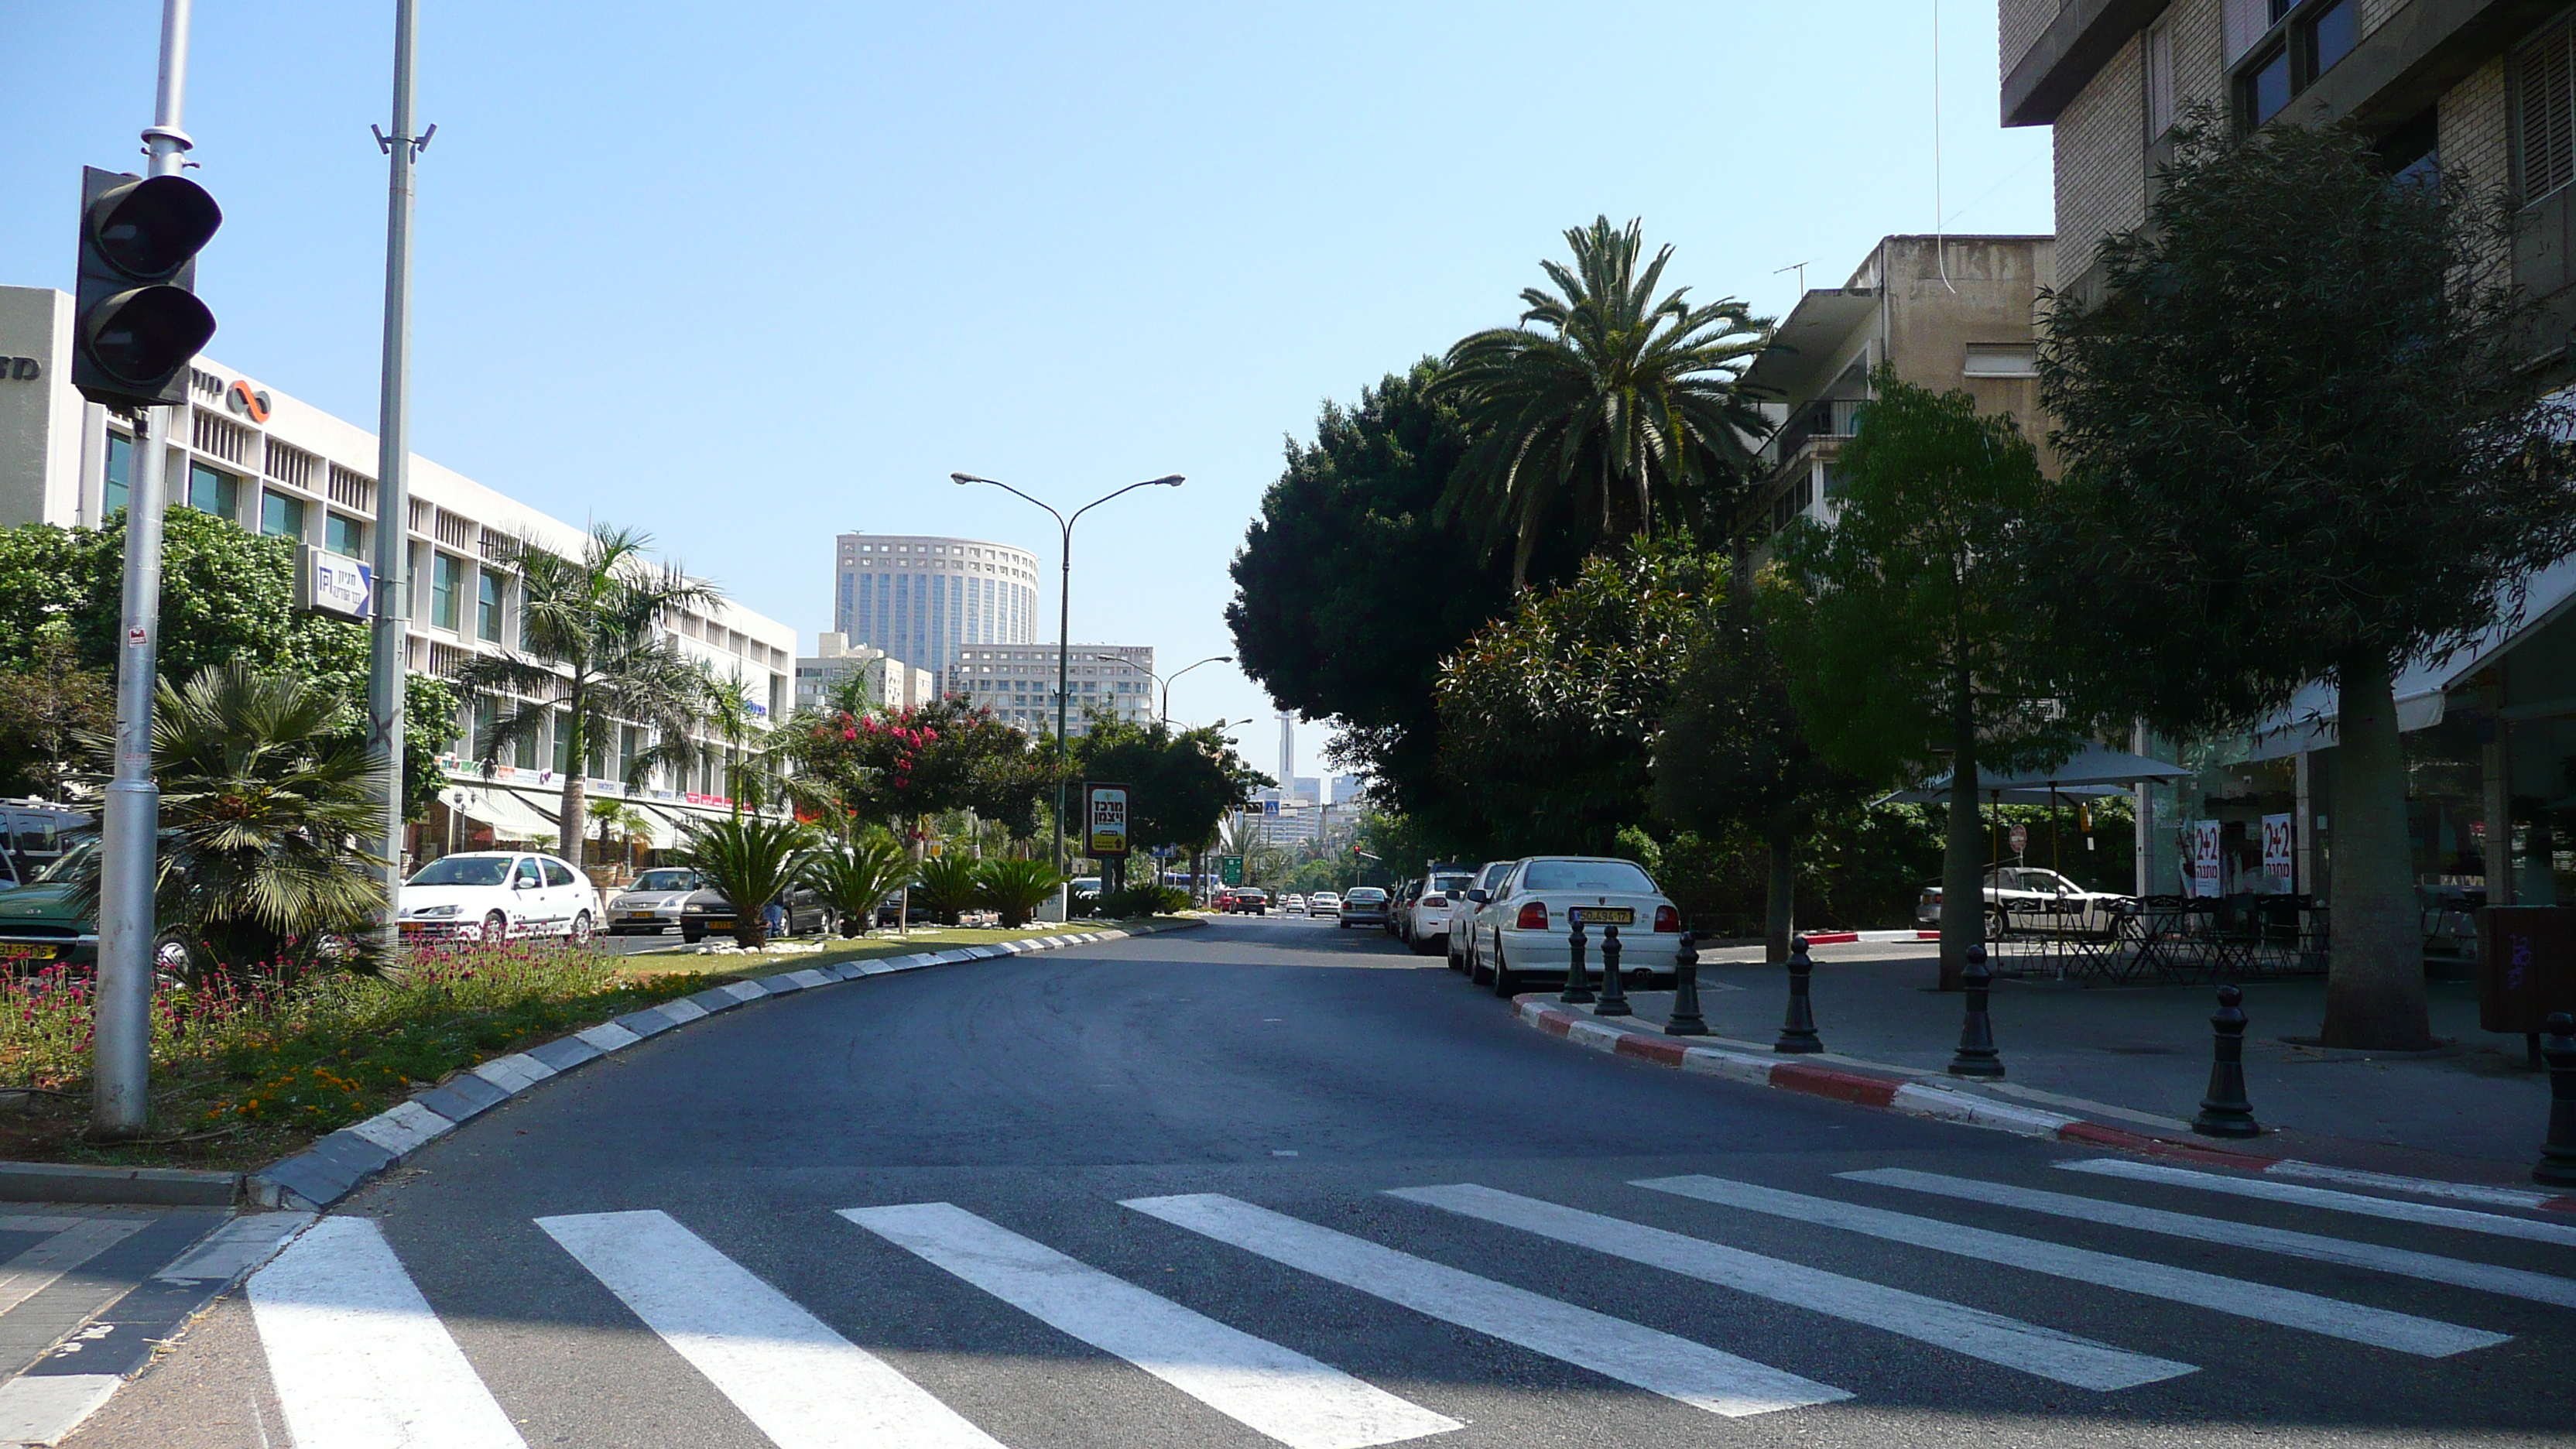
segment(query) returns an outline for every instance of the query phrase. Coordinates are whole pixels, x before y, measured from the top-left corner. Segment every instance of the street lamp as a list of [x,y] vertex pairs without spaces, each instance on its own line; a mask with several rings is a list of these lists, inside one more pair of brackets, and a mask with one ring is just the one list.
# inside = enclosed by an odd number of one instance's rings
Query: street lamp
[[1072,528],[1084,513],[1137,488],[1153,486],[1179,486],[1185,481],[1182,475],[1171,475],[1131,484],[1084,505],[1068,517],[1056,508],[1004,482],[963,472],[952,472],[951,480],[959,486],[980,483],[998,487],[1044,510],[1059,523],[1062,544],[1060,586],[1059,677],[1056,699],[1055,764],[1059,782],[1058,803],[1055,819],[1055,859],[1059,874],[1070,874],[1064,839],[1064,824],[1067,812],[1066,743],[1069,678],[1069,612],[1070,544]]
[[1212,656],[1178,670],[1164,680],[1163,697],[1162,720],[1167,726],[1169,721],[1169,706],[1172,681],[1193,669],[1209,663],[1234,663],[1233,656]]

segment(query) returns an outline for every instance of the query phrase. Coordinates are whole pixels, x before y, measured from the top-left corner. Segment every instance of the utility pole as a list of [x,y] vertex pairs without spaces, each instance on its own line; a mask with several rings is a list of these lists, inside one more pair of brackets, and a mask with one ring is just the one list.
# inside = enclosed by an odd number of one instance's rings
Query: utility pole
[[408,401],[410,244],[414,195],[414,165],[430,134],[413,135],[415,0],[396,0],[392,133],[376,132],[377,143],[389,159],[388,229],[380,404],[374,612],[369,682],[370,762],[381,771],[385,798],[381,840],[386,898],[381,943],[389,956],[399,949],[398,903],[403,849],[403,782],[407,629],[411,608],[408,560]]
[[[97,988],[94,1010],[92,1134],[108,1138],[134,1137],[146,1129],[149,1113],[149,1052],[156,924],[158,791],[152,775],[152,742],[168,440],[177,411],[163,406],[136,409],[121,606],[123,624],[114,729],[115,769],[103,802]],[[179,176],[193,143],[182,128],[191,0],[164,0],[154,121],[143,133],[150,177]]]

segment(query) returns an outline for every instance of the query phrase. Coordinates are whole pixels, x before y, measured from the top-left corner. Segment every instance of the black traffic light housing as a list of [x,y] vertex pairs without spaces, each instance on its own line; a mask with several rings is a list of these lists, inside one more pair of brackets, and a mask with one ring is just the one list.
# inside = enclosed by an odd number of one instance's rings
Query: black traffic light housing
[[193,293],[196,255],[222,224],[221,210],[204,188],[177,174],[144,178],[85,167],[78,267],[73,382],[89,400],[120,409],[181,403],[185,401],[188,365],[217,329],[213,315]]

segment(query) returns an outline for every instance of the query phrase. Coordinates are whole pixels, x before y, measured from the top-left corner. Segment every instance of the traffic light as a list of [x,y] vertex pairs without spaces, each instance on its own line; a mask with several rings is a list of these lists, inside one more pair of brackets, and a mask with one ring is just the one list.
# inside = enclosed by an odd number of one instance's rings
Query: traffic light
[[196,256],[222,223],[221,209],[200,185],[176,174],[144,178],[85,167],[78,267],[73,382],[89,400],[122,409],[184,402],[188,365],[217,329],[212,314],[193,292]]

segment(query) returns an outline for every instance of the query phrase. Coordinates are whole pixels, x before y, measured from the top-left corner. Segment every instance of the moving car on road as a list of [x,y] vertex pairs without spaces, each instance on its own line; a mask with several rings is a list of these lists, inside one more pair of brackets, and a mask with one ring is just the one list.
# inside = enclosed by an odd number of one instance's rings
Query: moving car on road
[[1436,867],[1412,886],[1403,937],[1417,954],[1430,954],[1448,950],[1452,900],[1461,898],[1473,883],[1474,873],[1462,867]]
[[1329,890],[1317,892],[1309,898],[1308,912],[1310,916],[1340,915],[1342,899],[1338,893]]
[[1496,995],[1507,998],[1540,983],[1562,981],[1568,972],[1571,915],[1579,910],[1586,928],[1586,970],[1598,973],[1607,926],[1617,926],[1622,949],[1622,982],[1637,987],[1671,983],[1681,927],[1679,910],[1639,865],[1623,859],[1569,856],[1537,856],[1520,861],[1505,878],[1490,907],[1477,944],[1477,980],[1490,983]]
[[1280,907],[1283,914],[1305,914],[1308,910],[1306,897],[1298,894],[1290,894],[1281,898]]
[[598,895],[595,887],[568,863],[553,856],[507,851],[451,853],[421,868],[401,886],[397,901],[399,929],[404,939],[494,941],[525,937],[560,936],[578,943],[589,940],[597,921]]
[[648,869],[608,903],[608,932],[613,935],[634,933],[655,934],[680,926],[685,900],[705,885],[695,871],[678,867]]
[[1261,889],[1247,886],[1235,888],[1228,902],[1223,909],[1231,913],[1242,913],[1266,915],[1269,908],[1268,894]]
[[1393,919],[1389,893],[1381,887],[1357,886],[1340,897],[1338,927],[1343,928],[1359,925],[1386,926]]

